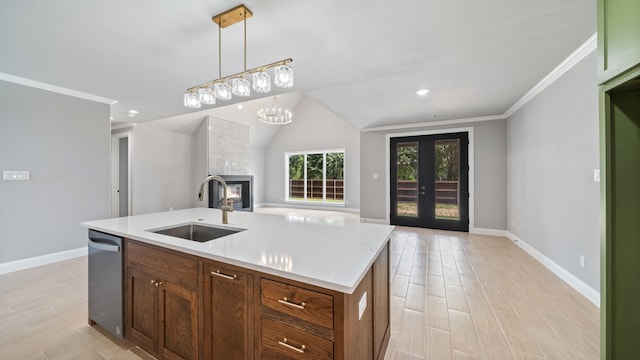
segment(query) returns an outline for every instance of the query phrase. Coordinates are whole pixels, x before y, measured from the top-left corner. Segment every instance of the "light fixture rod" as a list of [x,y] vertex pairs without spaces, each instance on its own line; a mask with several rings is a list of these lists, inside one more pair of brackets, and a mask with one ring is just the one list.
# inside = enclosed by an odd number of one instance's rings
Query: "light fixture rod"
[[218,36],[219,34],[218,38],[219,42],[218,41],[219,47],[219,77],[221,77],[221,28],[223,27],[219,26],[218,29],[219,29]]
[[247,47],[246,45],[247,41],[246,37],[247,29],[246,21],[247,17],[246,16],[247,14],[245,10],[244,15],[244,70],[246,73],[246,61],[247,55],[246,57]]
[[280,65],[285,65],[293,61],[290,57],[286,59],[282,60],[266,65],[261,66],[248,70],[224,77],[220,77],[220,78],[203,83],[200,84],[187,89],[187,92],[192,92],[197,89],[209,86],[217,82],[223,82],[229,79],[237,77],[241,77],[247,74],[263,70],[274,67]]

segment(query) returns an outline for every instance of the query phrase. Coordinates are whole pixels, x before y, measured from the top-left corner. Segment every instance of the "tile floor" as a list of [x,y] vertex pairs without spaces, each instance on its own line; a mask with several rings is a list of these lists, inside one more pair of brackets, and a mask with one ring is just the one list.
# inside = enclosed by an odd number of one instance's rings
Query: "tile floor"
[[[391,325],[392,335],[385,359],[599,359],[599,309],[506,238],[473,235],[424,229],[397,227],[391,238]],[[82,257],[66,261],[8,274],[0,275],[0,359],[151,359],[126,340],[117,340],[109,334],[87,325],[87,257]],[[357,220],[357,214],[313,214],[312,216],[342,216],[346,219]]]

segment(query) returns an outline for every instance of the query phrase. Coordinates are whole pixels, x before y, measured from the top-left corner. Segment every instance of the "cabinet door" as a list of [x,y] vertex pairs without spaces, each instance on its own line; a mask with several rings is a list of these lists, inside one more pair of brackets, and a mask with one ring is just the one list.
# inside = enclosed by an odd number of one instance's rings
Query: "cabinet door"
[[167,359],[198,359],[198,301],[197,290],[182,287],[172,283],[160,280],[158,288],[159,322],[159,332],[158,351],[160,355]]
[[156,278],[149,274],[139,270],[129,267],[127,272],[128,276],[127,287],[127,298],[128,308],[126,320],[126,336],[139,344],[151,349],[155,349],[158,337],[158,294],[156,285]]
[[598,39],[599,69],[599,82],[603,83],[640,63],[640,1],[636,0],[598,0]]
[[253,276],[242,272],[215,264],[211,264],[205,268],[205,325],[207,329],[209,339],[205,342],[208,348],[208,358],[216,360],[238,360],[253,359],[253,332],[254,320],[252,307],[253,289]]

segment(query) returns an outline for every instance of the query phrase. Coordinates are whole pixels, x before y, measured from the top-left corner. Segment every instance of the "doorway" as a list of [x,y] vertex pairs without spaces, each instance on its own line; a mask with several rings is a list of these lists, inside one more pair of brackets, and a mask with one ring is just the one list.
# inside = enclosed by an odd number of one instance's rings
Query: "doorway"
[[390,138],[390,221],[394,225],[421,227],[446,230],[469,231],[469,190],[468,132],[451,133]]
[[131,215],[130,192],[131,185],[130,174],[130,151],[131,147],[130,140],[130,132],[112,134],[112,157],[111,161],[112,165],[112,186],[111,217],[120,217]]

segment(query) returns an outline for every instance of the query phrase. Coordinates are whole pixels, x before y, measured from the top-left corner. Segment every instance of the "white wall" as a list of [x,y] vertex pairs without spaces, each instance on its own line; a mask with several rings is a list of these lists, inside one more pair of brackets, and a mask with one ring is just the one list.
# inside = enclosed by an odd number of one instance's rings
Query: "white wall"
[[134,128],[132,139],[130,139],[130,146],[132,150],[132,188],[131,192],[132,210],[133,215],[164,211],[194,207],[197,197],[197,191],[194,184],[193,160],[192,156],[194,138],[190,135],[157,129],[149,126],[140,125]]
[[249,162],[249,174],[254,176],[253,181],[253,196],[254,206],[264,203],[266,190],[265,185],[265,173],[266,151],[266,147],[250,147]]
[[[388,220],[387,203],[389,199],[386,182],[389,165],[387,161],[386,134],[420,132],[446,129],[454,132],[461,128],[473,127],[474,182],[474,189],[469,189],[473,194],[475,202],[474,211],[474,227],[492,230],[506,230],[506,125],[505,120],[464,123],[461,124],[411,128],[398,130],[374,132],[362,132],[361,137],[361,218],[385,221]],[[373,174],[378,174],[378,179],[373,179]]]
[[[600,284],[599,269],[599,183],[593,182],[593,171],[599,167],[598,117],[598,92],[596,74],[596,55],[594,51],[507,120],[507,203],[509,232],[525,242],[594,289],[599,289]],[[579,257],[582,253],[586,258],[586,268],[579,267]]]
[[293,111],[293,122],[281,127],[267,147],[266,152],[265,181],[265,202],[270,203],[284,203],[285,177],[285,164],[284,156],[285,152],[345,148],[345,196],[346,208],[355,209],[360,209],[360,141],[359,130],[348,122],[342,119],[311,99],[304,97]]
[[0,264],[79,248],[87,248],[87,229],[81,226],[80,222],[110,217],[110,136],[109,105],[0,81],[0,170],[26,170],[31,172],[31,181],[0,181]]

